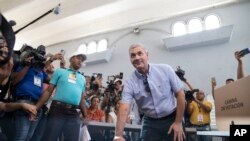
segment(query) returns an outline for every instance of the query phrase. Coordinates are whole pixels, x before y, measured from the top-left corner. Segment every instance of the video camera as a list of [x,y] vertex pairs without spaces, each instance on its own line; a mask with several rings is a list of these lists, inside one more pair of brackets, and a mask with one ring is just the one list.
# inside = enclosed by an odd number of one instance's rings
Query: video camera
[[192,95],[196,92],[199,92],[199,89],[194,89],[192,90],[184,91],[185,93],[185,99],[188,101],[193,101],[194,100],[194,96]]
[[[16,52],[15,51],[14,60],[15,64],[17,64],[21,63],[23,65],[30,65],[34,67],[41,68],[43,68],[45,64],[46,59],[47,59],[45,55],[46,53],[46,51],[45,46],[41,45],[36,48],[38,49],[35,49],[32,47],[28,45],[24,44],[20,50]],[[29,62],[25,61],[26,58],[30,58],[28,57],[33,57],[33,59]]]
[[116,75],[114,75],[108,76],[108,81],[106,82],[108,85],[106,90],[109,92],[114,92],[115,86],[114,80],[115,81],[117,79],[123,79],[123,74],[121,71],[120,74]]
[[187,81],[186,80],[184,77],[185,73],[186,72],[179,67],[181,66],[178,66],[176,71],[175,72],[178,77],[183,81]]

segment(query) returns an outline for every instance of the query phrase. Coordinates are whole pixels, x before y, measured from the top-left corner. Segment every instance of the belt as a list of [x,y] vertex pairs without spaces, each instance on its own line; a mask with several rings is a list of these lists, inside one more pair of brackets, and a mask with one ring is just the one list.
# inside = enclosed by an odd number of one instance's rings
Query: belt
[[53,99],[51,106],[56,106],[67,109],[77,109],[80,107],[75,105],[65,103],[60,101],[54,100]]
[[166,116],[159,118],[154,118],[146,116],[144,117],[150,120],[163,120],[167,119],[176,115],[176,111],[175,111],[170,114]]
[[16,96],[15,99],[16,101],[21,100],[25,100],[33,102],[35,102],[35,104],[38,100],[30,96]]

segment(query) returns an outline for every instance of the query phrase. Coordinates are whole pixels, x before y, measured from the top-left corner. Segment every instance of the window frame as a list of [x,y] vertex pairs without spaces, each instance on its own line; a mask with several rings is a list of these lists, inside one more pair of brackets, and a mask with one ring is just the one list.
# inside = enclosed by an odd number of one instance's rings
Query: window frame
[[204,30],[210,30],[215,29],[217,28],[208,29],[206,29],[206,21],[207,17],[212,16],[216,16],[219,22],[219,27],[218,28],[220,28],[222,24],[222,22],[220,16],[217,14],[211,13],[209,14],[208,14],[205,16],[203,22],[204,20]]
[[[185,21],[180,21],[182,20],[178,21],[177,21],[172,24],[172,36],[175,37],[186,35],[188,34],[187,27],[187,25]],[[174,35],[174,30],[175,30],[174,26],[178,23],[183,23],[183,24],[185,28],[185,34],[178,35]]]
[[[203,18],[197,17],[194,17],[190,18],[187,22],[187,26],[186,24],[187,28],[187,33],[190,34],[191,34],[204,31],[204,23],[202,19]],[[190,31],[189,23],[193,20],[195,20],[195,19],[199,20],[201,25],[201,31],[191,32]]]

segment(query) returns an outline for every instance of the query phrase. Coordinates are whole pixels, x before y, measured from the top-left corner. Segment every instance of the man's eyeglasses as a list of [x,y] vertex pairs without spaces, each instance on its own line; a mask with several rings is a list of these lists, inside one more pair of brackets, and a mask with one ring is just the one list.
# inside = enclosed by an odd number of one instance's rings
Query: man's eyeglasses
[[145,87],[146,92],[152,93],[151,92],[147,78],[147,76],[143,81],[143,83]]

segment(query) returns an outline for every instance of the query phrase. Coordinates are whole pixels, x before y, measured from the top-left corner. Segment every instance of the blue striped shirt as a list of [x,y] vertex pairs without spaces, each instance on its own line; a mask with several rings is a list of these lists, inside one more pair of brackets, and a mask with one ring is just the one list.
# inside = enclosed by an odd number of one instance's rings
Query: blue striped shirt
[[[163,64],[149,64],[149,71],[146,77],[141,74],[136,70],[134,71],[130,77],[125,80],[124,87],[122,97],[122,102],[130,104],[134,98],[138,106],[146,116],[154,118],[160,118],[166,116],[170,114],[174,111],[176,110],[176,100],[174,92],[175,93],[176,93],[183,89],[183,84],[174,71],[169,65]],[[147,77],[148,82],[151,92],[147,92],[145,89],[145,85],[143,82]]]

